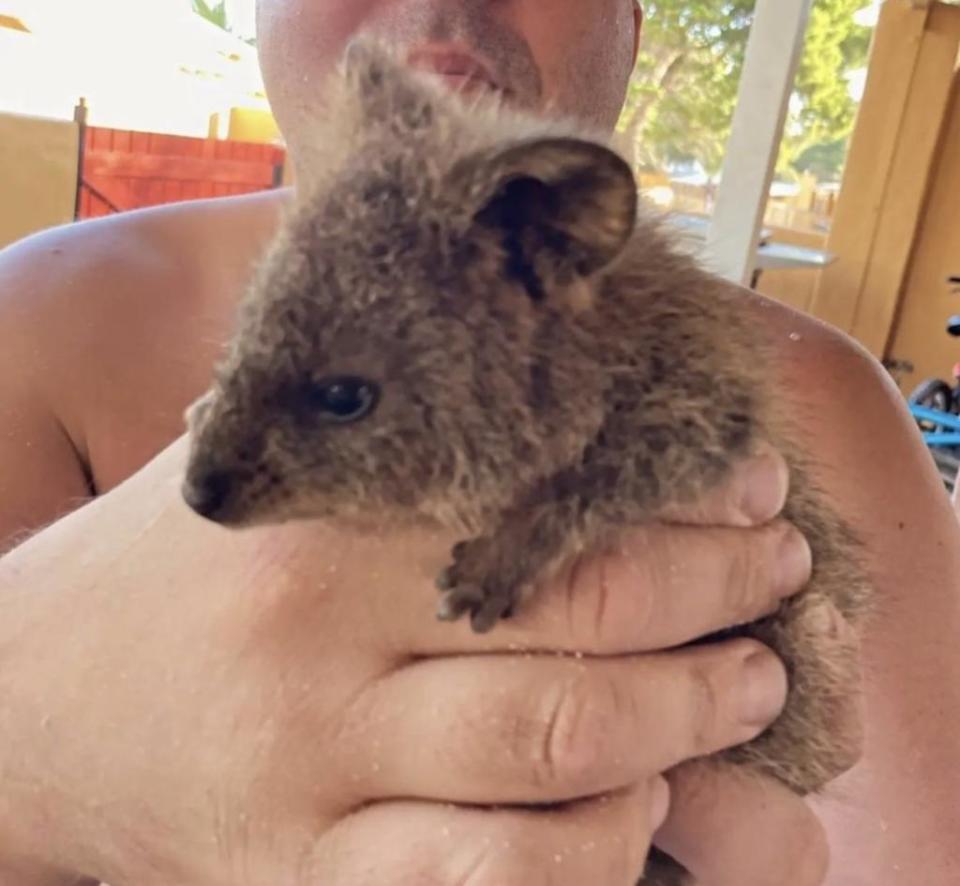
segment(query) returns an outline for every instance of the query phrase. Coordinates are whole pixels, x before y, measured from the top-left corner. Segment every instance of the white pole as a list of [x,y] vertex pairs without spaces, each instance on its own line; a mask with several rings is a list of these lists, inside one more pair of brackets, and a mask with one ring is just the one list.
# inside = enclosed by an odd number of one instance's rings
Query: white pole
[[749,285],[755,266],[760,233],[805,35],[812,0],[757,0],[754,20],[748,42],[737,104],[715,209],[706,244],[706,264],[713,271],[741,284]]

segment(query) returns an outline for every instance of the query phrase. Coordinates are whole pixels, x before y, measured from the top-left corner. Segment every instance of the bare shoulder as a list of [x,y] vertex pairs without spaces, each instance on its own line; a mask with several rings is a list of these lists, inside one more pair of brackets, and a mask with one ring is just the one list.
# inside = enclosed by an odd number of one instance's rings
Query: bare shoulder
[[[898,388],[879,362],[851,338],[835,328],[786,307],[753,297],[749,307],[775,344],[777,386],[803,449],[811,455],[818,481],[845,518],[858,529],[891,596],[908,595],[911,602],[924,594],[943,594],[943,603],[960,611],[960,528],[943,484]],[[953,577],[949,594],[940,591]]]
[[89,221],[41,232],[0,251],[0,404],[8,431],[0,441],[0,541],[48,522],[91,494],[117,483],[167,443],[180,423],[171,414],[202,385],[246,273],[273,228],[282,196],[276,193],[172,205]]
[[751,297],[750,309],[777,345],[779,385],[788,407],[794,411],[802,446],[813,455],[820,484],[863,540],[866,564],[879,597],[863,636],[866,701],[866,746],[863,761],[817,803],[832,839],[834,860],[829,886],[891,882],[891,871],[904,870],[904,861],[922,858],[928,882],[956,882],[960,872],[960,850],[954,836],[960,821],[956,798],[960,793],[960,773],[955,764],[955,750],[960,740],[960,659],[956,639],[960,634],[960,525],[902,397],[881,364],[843,333],[787,308]]
[[[957,530],[942,483],[896,385],[879,361],[846,334],[814,318],[759,296],[750,296],[749,309],[774,345],[776,382],[805,449],[809,451],[817,465],[822,483],[833,491],[847,518],[876,528],[891,527],[902,533],[923,518],[927,527],[944,519],[946,530],[953,535]],[[921,514],[909,515],[913,507],[921,507]]]
[[285,196],[282,191],[250,195],[171,204],[104,217],[42,231],[0,250],[0,308],[12,316],[40,316],[49,310],[77,311],[93,305],[100,299],[110,299],[133,276],[148,286],[158,274],[162,279],[191,274],[201,283],[232,269],[225,257],[237,254],[237,246],[269,236]]

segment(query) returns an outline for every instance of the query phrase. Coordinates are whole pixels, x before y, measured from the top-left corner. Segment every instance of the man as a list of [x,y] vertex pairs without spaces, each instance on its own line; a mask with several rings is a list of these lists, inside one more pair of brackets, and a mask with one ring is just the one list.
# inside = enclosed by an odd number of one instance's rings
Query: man
[[[47,233],[10,249],[0,260],[0,503],[0,534],[12,540],[49,523],[95,494],[100,499],[40,532],[0,561],[0,780],[0,883],[71,884],[93,876],[118,883],[347,883],[579,884],[587,880],[632,886],[652,836],[707,884],[811,886],[824,880],[824,844],[803,805],[777,788],[683,761],[752,737],[783,704],[783,671],[752,643],[659,652],[769,610],[809,575],[808,551],[777,515],[786,490],[782,461],[773,454],[757,457],[717,497],[672,525],[643,531],[622,558],[583,562],[515,623],[483,640],[429,622],[428,578],[450,541],[413,534],[371,541],[318,525],[234,535],[194,521],[176,499],[184,450],[178,439],[184,407],[206,386],[251,262],[274,230],[284,193],[160,208]],[[830,886],[957,882],[960,719],[960,547],[955,519],[897,394],[877,365],[844,336],[783,307],[744,295],[758,334],[782,343],[776,380],[827,494],[863,537],[880,602],[865,635],[866,727],[863,761],[818,805],[833,848]],[[284,129],[310,114],[324,75],[355,33],[377,33],[454,86],[494,85],[533,109],[550,105],[609,129],[614,124],[636,49],[641,12],[628,0],[260,0],[260,51],[271,100]],[[582,658],[510,654],[523,649],[588,653]]]

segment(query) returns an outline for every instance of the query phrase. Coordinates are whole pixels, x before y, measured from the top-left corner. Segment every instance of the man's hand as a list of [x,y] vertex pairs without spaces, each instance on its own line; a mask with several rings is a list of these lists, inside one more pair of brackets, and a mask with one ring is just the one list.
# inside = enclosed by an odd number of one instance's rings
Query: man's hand
[[[654,833],[665,821],[661,843],[708,884],[818,886],[825,852],[822,836],[802,803],[778,788],[721,769],[704,776],[676,765],[750,739],[775,719],[785,699],[784,669],[765,647],[748,640],[663,652],[718,629],[769,613],[809,578],[809,550],[794,529],[777,522],[751,530],[778,513],[787,491],[783,463],[770,456],[751,480],[747,471],[692,518],[736,528],[652,527],[632,535],[619,554],[583,560],[487,637],[435,621],[432,580],[453,539],[412,532],[364,538],[318,523],[234,533],[199,521],[177,498],[185,447],[180,442],[117,490],[43,532],[0,562],[0,779],[0,853],[21,884],[67,884],[86,874],[118,886],[183,883],[200,886],[419,883],[471,886],[635,884]],[[760,833],[766,853],[734,851]],[[661,774],[671,770],[672,799]]]

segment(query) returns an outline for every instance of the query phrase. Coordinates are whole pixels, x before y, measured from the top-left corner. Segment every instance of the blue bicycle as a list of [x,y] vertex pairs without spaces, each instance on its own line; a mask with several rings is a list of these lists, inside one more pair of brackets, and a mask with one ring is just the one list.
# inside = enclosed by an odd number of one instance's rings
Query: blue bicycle
[[[960,447],[960,362],[953,369],[954,385],[938,378],[925,380],[910,394],[908,401],[911,412],[916,419],[923,433],[925,442],[931,447]],[[950,317],[946,329],[947,333],[953,337],[960,337],[960,314]],[[947,281],[951,286],[960,288],[960,276],[951,276]]]
[[937,409],[927,408],[918,404],[910,403],[909,407],[912,414],[917,421],[923,434],[924,441],[928,447],[960,447],[960,416]]
[[[960,362],[953,369],[954,382],[953,386],[941,379],[929,379],[920,384],[911,394],[908,399],[909,408],[919,427],[948,490],[952,492],[960,470]],[[947,330],[949,335],[960,338],[960,315],[955,315],[948,321]],[[948,283],[960,291],[960,276],[948,277]]]

